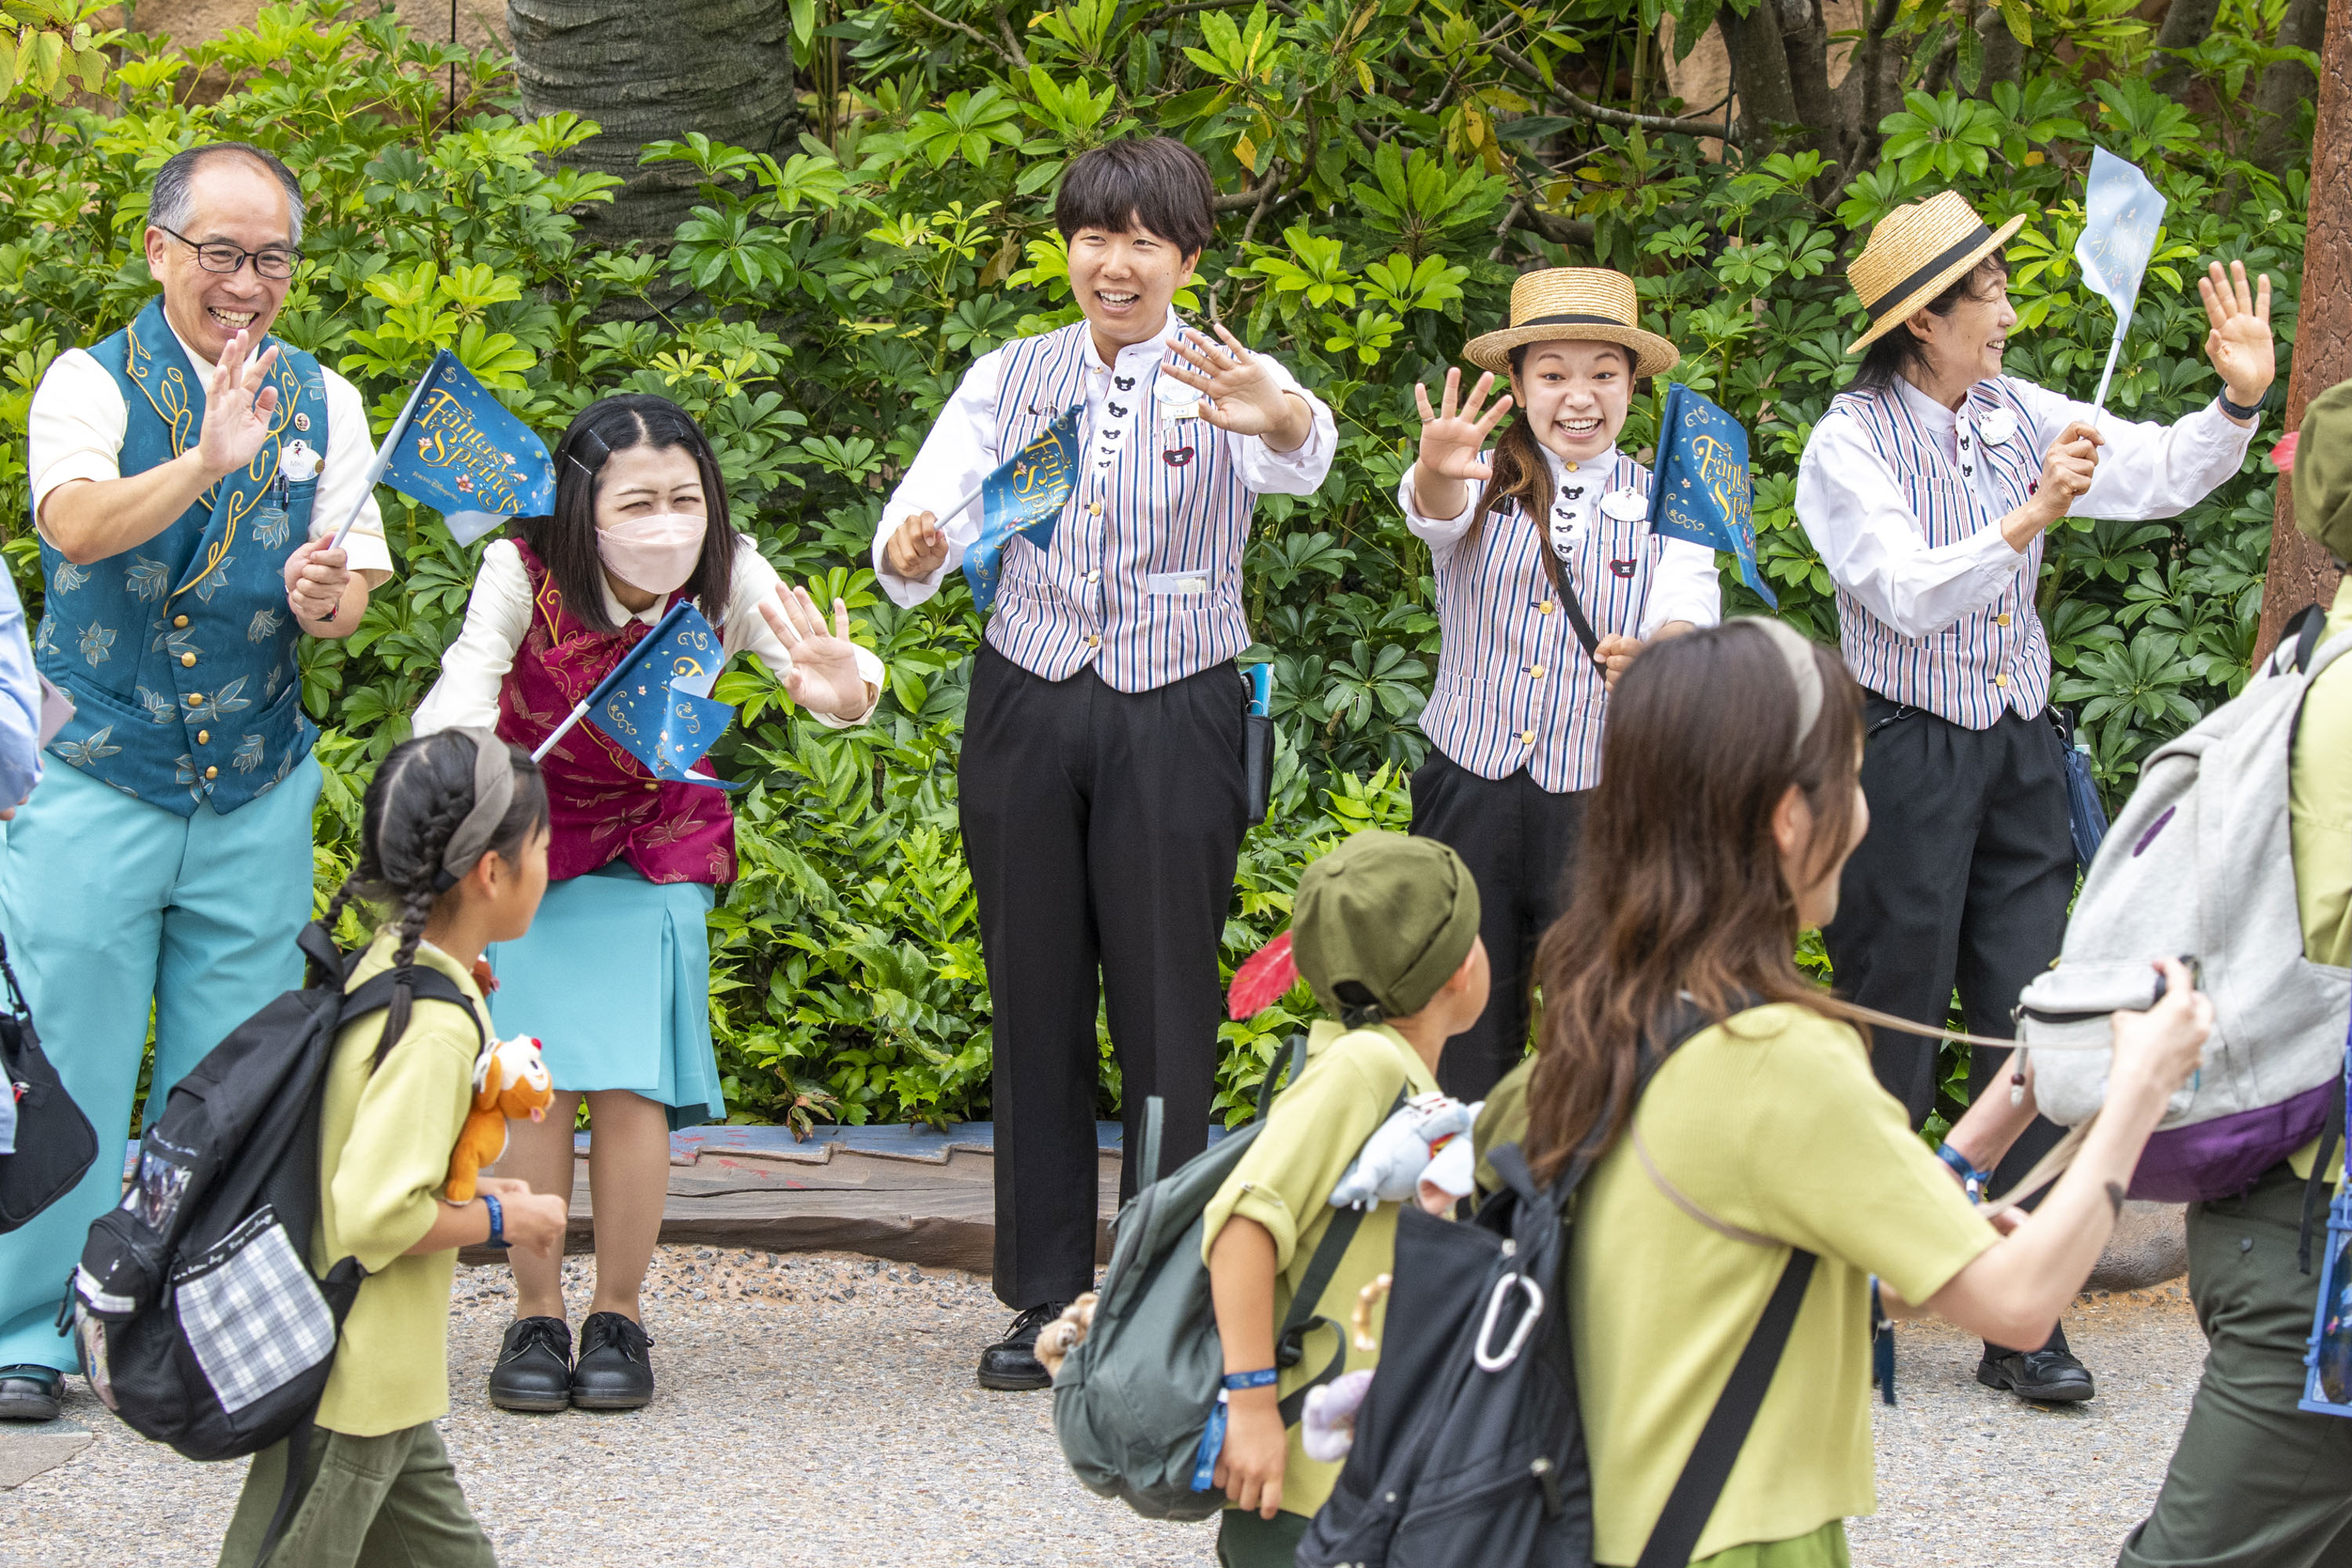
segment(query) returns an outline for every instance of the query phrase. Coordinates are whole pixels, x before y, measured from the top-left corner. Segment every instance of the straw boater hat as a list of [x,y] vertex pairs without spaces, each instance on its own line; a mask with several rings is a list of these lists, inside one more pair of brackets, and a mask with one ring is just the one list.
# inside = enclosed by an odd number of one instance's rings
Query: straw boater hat
[[1847,354],[1856,353],[1907,320],[1990,255],[1996,253],[2025,221],[2021,214],[1996,229],[1986,225],[1963,196],[1948,189],[1930,198],[1896,208],[1875,224],[1863,251],[1847,266],[1847,277],[1869,318],[1869,327],[1846,350]]
[[1631,277],[1608,268],[1553,268],[1523,274],[1514,281],[1508,325],[1472,340],[1465,355],[1483,370],[1507,373],[1510,350],[1538,341],[1581,340],[1618,343],[1635,351],[1634,375],[1654,376],[1673,368],[1681,355],[1669,340],[1641,328],[1635,286]]

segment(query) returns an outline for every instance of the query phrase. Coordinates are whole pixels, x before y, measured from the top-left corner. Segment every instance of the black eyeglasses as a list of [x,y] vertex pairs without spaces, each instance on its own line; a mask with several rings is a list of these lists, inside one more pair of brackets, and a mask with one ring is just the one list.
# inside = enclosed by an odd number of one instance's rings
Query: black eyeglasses
[[250,252],[232,243],[223,241],[195,242],[159,223],[155,226],[195,252],[198,264],[204,270],[222,274],[236,274],[249,258],[258,277],[272,280],[287,280],[301,258],[300,250],[290,247],[270,247]]

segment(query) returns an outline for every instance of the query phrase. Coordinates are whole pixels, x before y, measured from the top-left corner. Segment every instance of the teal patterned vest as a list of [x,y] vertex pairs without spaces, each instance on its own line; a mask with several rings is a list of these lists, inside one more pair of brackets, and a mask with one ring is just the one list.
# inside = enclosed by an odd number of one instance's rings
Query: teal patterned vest
[[[49,747],[52,754],[103,783],[186,818],[202,804],[226,815],[274,787],[308,753],[317,732],[301,710],[294,623],[281,574],[285,560],[307,537],[318,479],[279,484],[279,443],[299,437],[324,456],[328,426],[323,373],[313,357],[281,342],[270,379],[277,388],[276,428],[249,465],[213,487],[161,534],[87,567],[68,561],[44,540],[40,548],[47,591],[35,651],[38,668],[73,698],[77,713]],[[131,476],[170,461],[197,443],[205,405],[205,384],[168,326],[159,296],[130,325],[89,351],[119,384],[129,416],[118,471]]]

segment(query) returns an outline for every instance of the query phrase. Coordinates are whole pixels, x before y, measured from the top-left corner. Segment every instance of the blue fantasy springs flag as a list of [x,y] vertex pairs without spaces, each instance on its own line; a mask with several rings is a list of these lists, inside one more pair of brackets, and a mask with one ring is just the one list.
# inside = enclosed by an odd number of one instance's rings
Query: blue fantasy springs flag
[[447,349],[436,355],[387,440],[379,478],[396,490],[443,513],[451,532],[461,544],[470,544],[513,517],[544,515],[551,511],[555,487],[552,465],[542,441],[499,402]]
[[1669,383],[1662,412],[1651,499],[1650,522],[1654,532],[1734,554],[1743,582],[1769,605],[1777,609],[1777,598],[1758,571],[1747,431],[1721,408],[1687,386]]
[[640,761],[656,778],[730,789],[742,787],[692,770],[734,720],[737,710],[709,696],[726,658],[719,636],[689,598],[675,603],[652,630],[532,753],[538,761],[583,717]]
[[1075,490],[1079,458],[1078,423],[1083,410],[1074,407],[1055,417],[1040,435],[984,479],[978,492],[940,519],[942,523],[960,514],[977,499],[983,506],[980,535],[964,552],[962,569],[977,607],[985,615],[992,607],[1001,579],[1001,553],[1011,538],[1024,536],[1039,550],[1048,549],[1061,509]]
[[2094,405],[2103,408],[2168,202],[2137,166],[2095,146],[2086,185],[2084,224],[2074,250],[2088,287],[2111,303],[2116,315],[2115,332]]

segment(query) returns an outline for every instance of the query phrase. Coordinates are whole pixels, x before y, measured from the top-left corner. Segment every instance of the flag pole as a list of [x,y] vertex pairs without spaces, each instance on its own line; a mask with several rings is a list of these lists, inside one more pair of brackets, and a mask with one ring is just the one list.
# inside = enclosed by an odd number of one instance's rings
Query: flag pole
[[583,700],[576,705],[558,727],[530,753],[533,763],[541,762],[561,739],[585,716],[591,706],[590,700]]
[[627,676],[637,649],[663,636],[694,602],[682,596],[668,607],[642,642],[632,647],[613,668],[531,753],[533,763],[539,763],[561,739],[610,693],[611,689]]
[[341,549],[362,511],[371,499],[404,435],[422,394],[432,379],[438,362],[438,354],[414,389],[373,459],[366,479],[350,513],[333,535],[329,550]]
[[2104,405],[2127,331],[2130,320],[2129,314],[2120,317],[2094,401],[2094,407],[2104,412]]

